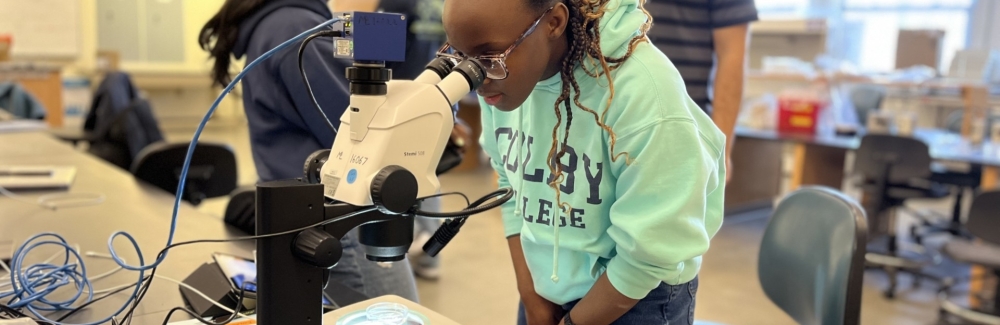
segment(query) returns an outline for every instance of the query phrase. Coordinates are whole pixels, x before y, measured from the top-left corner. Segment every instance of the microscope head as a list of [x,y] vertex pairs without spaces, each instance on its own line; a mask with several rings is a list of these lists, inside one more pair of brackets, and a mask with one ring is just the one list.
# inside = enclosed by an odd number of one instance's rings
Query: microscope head
[[473,61],[462,61],[444,75],[444,68],[450,66],[444,58],[429,63],[427,71],[415,80],[388,80],[388,73],[380,73],[379,67],[355,64],[348,72],[352,91],[350,108],[341,116],[340,132],[322,170],[321,182],[325,185],[324,194],[331,199],[357,206],[377,206],[381,212],[388,214],[400,214],[410,210],[416,203],[416,198],[436,194],[440,188],[436,170],[454,126],[454,114],[452,108],[460,99],[481,85],[485,77],[482,67]]

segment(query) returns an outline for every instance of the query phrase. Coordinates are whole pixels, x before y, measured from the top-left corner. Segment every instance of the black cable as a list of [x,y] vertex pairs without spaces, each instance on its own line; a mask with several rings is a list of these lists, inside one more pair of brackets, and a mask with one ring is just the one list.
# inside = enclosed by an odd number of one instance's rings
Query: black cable
[[19,319],[26,318],[30,319],[36,323],[42,325],[57,325],[46,321],[42,321],[30,316],[23,313],[6,305],[0,304],[0,320]]
[[[437,256],[457,235],[466,222],[470,215],[494,208],[510,200],[513,195],[513,191],[508,188],[504,188],[489,194],[471,203],[463,211],[439,214],[422,211],[415,212],[419,216],[424,216],[428,214],[436,214],[442,216],[454,215],[458,216],[446,221],[436,230],[431,238],[426,242],[422,248],[424,252],[430,256]],[[499,199],[484,205],[483,204],[500,195],[503,196]]]
[[[417,215],[439,218],[447,218],[466,217],[454,221],[460,225],[463,224],[469,215],[483,212],[496,207],[510,200],[514,192],[509,188],[504,188],[493,192],[469,204],[467,208],[459,212],[443,213],[436,213],[417,210]],[[209,239],[195,240],[175,243],[166,247],[159,252],[158,256],[164,254],[169,250],[176,247],[200,243],[216,243],[263,239],[282,236],[301,232],[311,228],[319,227],[377,210],[375,207],[369,207],[342,216],[326,220],[316,224],[296,229],[276,233],[227,239]],[[139,292],[130,309],[122,319],[122,324],[130,324],[136,308],[144,298],[154,278],[157,268],[153,268]],[[191,315],[206,325],[220,325],[227,324],[237,317],[237,313],[233,314],[230,319],[222,323],[212,323],[201,319],[192,311],[183,307],[177,307],[169,311],[165,323],[175,311],[182,311]],[[423,197],[419,200],[450,195],[460,195],[468,202],[468,196],[458,192],[447,192]],[[496,197],[500,198],[485,205],[479,206]],[[242,306],[242,287],[241,296],[237,306]]]
[[467,206],[471,204],[470,202],[471,202],[468,196],[463,193],[459,192],[449,192],[445,193],[441,193],[424,197],[422,197],[417,199],[418,201],[422,201],[433,198],[448,196],[461,196],[464,200]]
[[229,324],[242,314],[239,313],[243,306],[243,302],[245,298],[245,290],[246,284],[252,282],[247,282],[240,286],[240,291],[234,311],[227,320],[217,323],[202,319],[196,312],[184,307],[176,307],[170,310],[164,319],[162,324],[167,325],[174,312],[179,311],[183,311],[196,320],[206,325],[222,325]]
[[[307,44],[316,38],[321,37],[338,37],[342,36],[342,31],[327,30],[314,33],[303,40],[298,51],[298,66],[302,80],[306,87],[307,92],[313,103],[316,110],[324,119],[334,136],[339,132],[333,124],[322,109],[315,96],[308,79],[303,64],[303,55]],[[293,105],[297,111],[298,110],[297,106]],[[302,116],[300,111],[299,114]]]
[[[102,300],[126,290],[135,287],[133,286],[127,286],[116,290],[94,299],[75,308],[68,313],[62,316],[55,321],[60,323],[74,314],[83,309],[89,306]],[[143,283],[150,278],[148,276],[143,279]]]
[[[240,241],[263,239],[282,236],[301,232],[312,228],[319,227],[377,210],[374,206],[360,210],[334,218],[328,219],[316,224],[287,231],[269,234],[261,235],[240,237],[228,239],[207,239],[182,242],[175,243],[166,247],[159,252],[158,257],[173,248],[186,245],[201,243],[216,243]],[[144,298],[153,280],[157,268],[154,267],[151,271],[149,278],[140,290],[130,309],[123,318],[123,324],[130,324],[134,312],[138,305]]]
[[378,210],[374,207],[368,207],[370,208],[363,209],[318,223],[308,226],[286,231],[276,233],[261,235],[240,237],[228,239],[211,239],[195,240],[184,242],[175,243],[164,248],[161,252],[162,253],[172,248],[180,246],[201,243],[215,243],[241,241],[250,240],[265,239],[298,233],[312,228],[321,227],[332,223],[337,222],[363,214]]
[[[466,217],[470,215],[481,213],[497,207],[509,201],[513,196],[513,190],[510,188],[503,188],[486,195],[471,204],[465,209],[453,212],[434,212],[419,210],[415,211],[415,215],[432,218],[457,218]],[[491,202],[487,203],[486,202],[497,197],[497,199]]]
[[0,304],[0,315],[7,315],[14,319],[18,318],[29,317],[16,309],[14,309],[6,305],[2,304]]
[[[308,226],[286,231],[270,234],[223,239],[209,239],[195,240],[175,243],[164,248],[159,252],[158,256],[164,254],[171,249],[181,246],[202,243],[218,243],[272,238],[301,232],[311,228],[320,227],[373,211],[378,209],[374,207],[360,210]],[[470,204],[468,208],[458,212],[442,213],[436,213],[417,210],[416,215],[438,218],[450,218],[465,217],[492,209],[510,200],[514,192],[509,188],[504,188],[491,193]],[[152,268],[150,274],[140,290],[130,309],[123,318],[123,324],[131,324],[132,316],[139,303],[143,300],[154,278],[157,268]],[[468,197],[461,193],[450,192],[427,196],[419,199],[426,199],[450,195],[462,195],[467,201]],[[179,310],[191,314],[195,313],[180,307],[170,310],[167,320],[172,313]],[[209,323],[198,319],[207,325],[217,325],[226,324],[232,320],[223,323]],[[499,197],[498,199],[485,205],[480,206],[489,200]],[[463,224],[466,218],[462,218],[456,222]],[[242,298],[239,303],[242,304]]]
[[[130,324],[131,322],[132,316],[137,307],[139,303],[145,296],[155,276],[156,270],[157,272],[157,267],[154,267],[146,281],[142,285],[134,300],[132,301],[132,305],[127,313],[123,316],[122,320],[119,324]],[[165,249],[158,254],[158,256],[164,254]],[[114,321],[112,325],[115,325]]]

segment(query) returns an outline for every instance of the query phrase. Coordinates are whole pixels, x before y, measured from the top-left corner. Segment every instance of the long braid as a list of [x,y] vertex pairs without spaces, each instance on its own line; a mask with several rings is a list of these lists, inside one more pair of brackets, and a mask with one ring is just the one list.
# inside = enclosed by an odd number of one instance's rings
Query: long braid
[[[614,97],[615,93],[611,72],[615,70],[630,57],[638,44],[648,40],[646,36],[653,19],[640,3],[639,8],[646,14],[647,19],[640,29],[640,33],[630,40],[626,54],[620,57],[605,57],[601,48],[600,21],[603,17],[609,0],[528,0],[536,9],[543,10],[557,1],[563,1],[569,10],[567,33],[568,50],[562,61],[561,69],[562,91],[554,105],[557,121],[552,133],[552,145],[549,151],[548,159],[550,170],[554,176],[549,184],[556,192],[556,204],[566,212],[571,208],[568,204],[561,202],[559,186],[565,177],[561,163],[562,157],[566,154],[569,135],[573,117],[573,105],[592,115],[596,123],[608,134],[612,163],[624,155],[626,164],[631,164],[631,159],[626,152],[614,154],[617,137],[611,127],[604,122]],[[580,101],[581,89],[574,73],[578,65],[589,76],[595,78],[603,78],[608,81],[609,97],[600,115],[595,110],[584,105]],[[561,145],[558,136],[562,123],[562,106],[566,112],[566,125],[564,129]],[[591,71],[591,66],[598,71]]]

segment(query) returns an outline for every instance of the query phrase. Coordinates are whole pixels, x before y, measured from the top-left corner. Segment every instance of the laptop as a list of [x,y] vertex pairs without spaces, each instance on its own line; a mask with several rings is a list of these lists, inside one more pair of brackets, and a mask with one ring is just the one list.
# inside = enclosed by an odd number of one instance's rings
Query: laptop
[[69,188],[74,180],[76,172],[76,167],[70,166],[4,166],[0,165],[0,187],[9,190],[63,189]]

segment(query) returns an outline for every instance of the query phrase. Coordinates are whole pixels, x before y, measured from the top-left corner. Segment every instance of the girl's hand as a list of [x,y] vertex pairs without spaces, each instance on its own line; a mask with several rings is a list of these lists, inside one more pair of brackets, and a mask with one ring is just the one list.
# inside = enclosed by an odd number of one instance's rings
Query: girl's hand
[[528,325],[555,325],[560,324],[565,312],[562,307],[536,295],[535,294],[532,298],[530,294],[526,295],[522,294],[522,303],[524,304],[526,320]]
[[517,279],[518,291],[524,308],[526,321],[528,325],[558,325],[565,313],[561,306],[549,301],[537,294],[534,287],[530,272],[526,264],[520,239],[520,235],[515,235],[508,238],[509,249],[511,254]]

